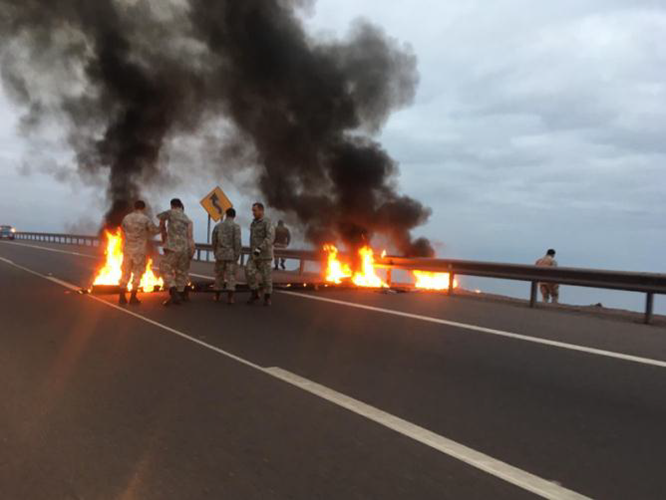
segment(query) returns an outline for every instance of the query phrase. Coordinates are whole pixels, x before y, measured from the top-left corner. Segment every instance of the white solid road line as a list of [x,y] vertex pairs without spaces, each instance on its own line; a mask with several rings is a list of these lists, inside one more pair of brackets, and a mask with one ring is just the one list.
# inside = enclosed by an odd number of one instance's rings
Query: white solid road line
[[306,299],[319,301],[381,313],[432,323],[444,325],[477,332],[559,348],[615,359],[662,368],[666,368],[666,361],[631,355],[584,346],[525,335],[468,324],[427,316],[360,304],[334,299],[294,292],[280,291],[280,293]]
[[[366,305],[295,292],[284,291],[278,293],[304,299],[313,300],[380,313],[452,327],[517,340],[593,355],[661,368],[666,368],[666,361],[627,354],[552,340],[536,337],[464,323],[427,316]],[[70,252],[43,248],[36,246],[26,245],[34,248],[73,254],[74,255],[83,255]],[[193,273],[189,275],[204,279],[215,280],[211,276]]]
[[327,387],[277,367],[264,369],[264,371],[288,383],[370,420],[476,468],[544,498],[553,499],[583,499],[587,497],[567,489],[558,484],[541,478],[484,454],[389,413],[333,390]]
[[[111,308],[131,316],[240,363],[298,388],[365,418],[471,466],[543,498],[569,500],[588,498],[551,481],[541,478],[489,456],[388,413],[319,384],[277,367],[265,368],[186,334],[180,331],[87,293],[85,297]],[[78,290],[75,285],[40,273],[15,263],[10,260],[0,257],[0,261],[69,289]]]
[[93,255],[63,250],[46,247],[16,242],[16,241],[5,241],[1,242],[17,246],[19,246],[47,251],[78,256],[94,259],[97,259],[98,257]]

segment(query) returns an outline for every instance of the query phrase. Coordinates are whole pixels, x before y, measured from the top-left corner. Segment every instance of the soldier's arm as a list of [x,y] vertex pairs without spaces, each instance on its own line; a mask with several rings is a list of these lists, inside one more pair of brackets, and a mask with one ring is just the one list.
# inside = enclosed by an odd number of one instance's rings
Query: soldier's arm
[[193,235],[193,225],[192,221],[188,221],[188,240],[189,244],[190,252],[193,255],[195,251],[195,245]]
[[262,250],[265,250],[269,248],[273,243],[275,239],[275,226],[272,224],[268,224],[267,236],[266,237],[261,243],[258,247]]
[[234,229],[234,255],[236,260],[240,257],[242,246],[241,235],[241,231],[240,226],[236,226]]
[[288,228],[286,231],[286,245],[289,246],[291,241],[291,234]]
[[159,234],[161,232],[160,227],[155,224],[151,219],[147,217],[146,220],[146,229],[148,233],[148,234],[153,235]]
[[161,234],[162,242],[166,243],[167,238],[166,223],[169,217],[169,211],[164,211],[157,215],[158,220],[160,221],[159,228],[159,233]]

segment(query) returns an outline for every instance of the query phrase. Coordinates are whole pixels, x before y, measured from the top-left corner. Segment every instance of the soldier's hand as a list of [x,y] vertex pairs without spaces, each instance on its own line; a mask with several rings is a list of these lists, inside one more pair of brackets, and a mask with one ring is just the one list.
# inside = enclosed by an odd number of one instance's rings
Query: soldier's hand
[[253,255],[256,257],[258,257],[261,253],[261,252],[260,248],[255,248],[253,251]]

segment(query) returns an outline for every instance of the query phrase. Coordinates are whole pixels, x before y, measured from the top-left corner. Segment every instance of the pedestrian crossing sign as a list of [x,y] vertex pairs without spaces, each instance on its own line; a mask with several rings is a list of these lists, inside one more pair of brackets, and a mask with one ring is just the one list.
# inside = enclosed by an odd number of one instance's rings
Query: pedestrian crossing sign
[[216,187],[199,202],[212,219],[216,222],[223,218],[225,211],[233,206],[233,205],[229,199],[220,187]]

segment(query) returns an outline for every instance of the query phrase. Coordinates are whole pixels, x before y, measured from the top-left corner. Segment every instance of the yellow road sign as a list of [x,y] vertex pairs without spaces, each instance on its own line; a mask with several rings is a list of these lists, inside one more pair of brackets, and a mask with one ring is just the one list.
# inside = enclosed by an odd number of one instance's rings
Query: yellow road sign
[[223,216],[226,210],[232,207],[233,205],[220,187],[216,187],[199,202],[215,222],[219,221]]

